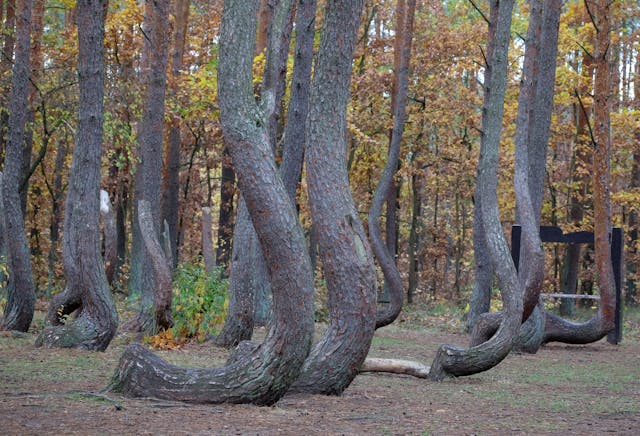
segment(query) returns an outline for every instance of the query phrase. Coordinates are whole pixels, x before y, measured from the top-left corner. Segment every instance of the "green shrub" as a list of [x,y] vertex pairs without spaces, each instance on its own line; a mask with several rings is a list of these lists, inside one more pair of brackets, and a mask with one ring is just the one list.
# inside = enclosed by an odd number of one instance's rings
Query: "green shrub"
[[200,264],[187,263],[179,265],[174,279],[172,309],[174,324],[172,331],[175,340],[190,338],[195,338],[200,341],[204,340],[208,334],[216,333],[218,328],[224,321],[228,307],[228,280],[222,277],[222,272],[219,268],[209,275]]

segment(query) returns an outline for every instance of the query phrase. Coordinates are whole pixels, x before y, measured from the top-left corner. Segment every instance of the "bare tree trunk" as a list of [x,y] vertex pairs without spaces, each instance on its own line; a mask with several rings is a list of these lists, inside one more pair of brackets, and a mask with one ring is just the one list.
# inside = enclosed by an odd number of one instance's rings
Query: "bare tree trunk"
[[221,162],[220,206],[218,220],[217,248],[216,253],[216,262],[218,266],[222,268],[226,277],[226,272],[229,268],[232,248],[232,236],[234,232],[233,213],[234,207],[235,175],[227,149],[225,147]]
[[263,345],[242,347],[224,367],[215,369],[182,368],[170,365],[138,345],[130,346],[123,355],[110,388],[135,396],[149,396],[182,401],[217,403],[225,402],[269,405],[277,402],[297,377],[310,347],[313,328],[313,292],[312,275],[303,233],[276,167],[264,122],[264,115],[255,104],[252,85],[252,67],[258,1],[239,2],[227,0],[224,6],[220,43],[218,82],[222,126],[239,179],[240,185],[268,263],[274,298],[274,319]]
[[[138,167],[136,177],[136,203],[141,199],[148,201],[151,209],[156,238],[160,238],[160,211],[161,195],[160,190],[161,182],[163,139],[163,126],[167,77],[166,70],[168,55],[168,42],[166,36],[168,32],[169,0],[159,0],[150,4],[146,8],[144,49],[146,52],[147,70],[147,80],[144,101],[144,114],[139,126],[138,135],[141,162]],[[141,305],[136,318],[129,327],[133,330],[152,335],[161,329],[171,327],[163,313],[170,311],[170,307],[163,308],[160,312],[154,311],[157,307],[155,290],[159,288],[156,273],[152,263],[152,254],[145,251],[146,243],[139,247],[141,256]],[[170,301],[170,297],[164,296],[161,301]],[[136,220],[139,213],[135,210]]]
[[65,291],[56,295],[49,309],[49,317],[67,313],[67,306],[79,306],[81,311],[78,317],[66,323],[59,317],[54,324],[45,328],[36,341],[37,346],[81,348],[104,352],[115,334],[118,322],[115,307],[107,281],[103,262],[100,252],[100,236],[99,227],[101,160],[103,124],[104,70],[104,37],[105,5],[104,0],[80,0],[77,7],[79,48],[78,61],[78,73],[80,89],[78,134],[72,162],[65,213],[63,246],[64,262],[67,284]]
[[[179,257],[178,234],[179,212],[179,181],[181,137],[180,132],[180,121],[178,117],[174,117],[171,121],[168,144],[165,148],[163,171],[161,206],[162,214],[162,221],[167,221],[169,228],[169,241],[172,248],[173,270],[177,265]],[[173,81],[170,90],[171,94],[175,96],[178,90],[178,82],[182,68],[189,12],[190,0],[179,0],[174,2],[173,7],[174,20],[173,45],[171,60],[171,73]]]
[[31,0],[22,0],[18,9],[16,31],[16,43],[12,73],[12,86],[9,101],[8,136],[2,189],[3,193],[5,220],[5,239],[7,243],[7,259],[9,278],[7,301],[0,325],[0,329],[27,331],[33,319],[35,299],[35,288],[29,250],[25,233],[24,218],[21,208],[21,201],[19,191],[22,180],[22,153],[28,106],[29,84],[31,18],[32,8]]
[[[392,248],[394,252],[389,252],[389,246],[383,242],[379,221],[383,203],[389,199],[391,192],[392,202],[387,201],[387,216],[395,216],[397,193],[393,182],[398,166],[402,138],[406,116],[406,108],[411,50],[413,35],[413,24],[416,4],[414,0],[409,0],[405,11],[404,0],[398,0],[398,7],[396,13],[404,16],[397,18],[397,22],[395,50],[401,52],[396,72],[397,80],[393,118],[394,122],[389,149],[389,156],[381,178],[376,189],[368,216],[370,241],[373,251],[385,277],[385,283],[388,288],[390,300],[388,307],[378,310],[377,315],[376,328],[390,324],[396,319],[402,308],[404,293],[404,287],[396,264],[395,253],[395,242]],[[387,234],[387,244],[394,239],[393,235]],[[395,230],[395,218],[392,226]],[[391,206],[393,211],[388,211]]]
[[501,225],[497,195],[497,178],[499,146],[503,118],[512,10],[515,1],[507,0],[498,1],[492,0],[491,26],[495,26],[494,48],[489,57],[490,81],[485,84],[485,100],[483,108],[483,118],[480,159],[477,183],[480,188],[482,222],[486,241],[501,287],[505,315],[498,331],[487,341],[468,349],[447,345],[440,346],[432,365],[429,376],[433,380],[441,380],[448,376],[458,376],[474,374],[492,368],[505,358],[511,350],[513,341],[521,324],[522,310],[522,292],[519,286],[517,275]]
[[594,97],[594,124],[592,129],[593,161],[594,244],[596,268],[598,277],[598,286],[601,298],[598,313],[588,321],[579,324],[569,322],[550,313],[546,313],[545,342],[555,341],[584,344],[599,340],[614,328],[615,312],[615,287],[613,269],[611,258],[611,222],[610,177],[611,144],[610,131],[611,63],[610,45],[611,41],[611,3],[606,0],[593,0],[585,2],[596,30],[594,57],[596,67]]
[[[3,39],[2,52],[0,58],[0,75],[3,76],[12,69],[12,59],[14,59],[15,31],[16,17],[15,12],[16,0],[7,0],[6,5],[6,13],[3,28]],[[3,158],[6,156],[6,150],[8,139],[8,129],[9,111],[10,105],[6,98],[10,93],[10,89],[5,89],[0,97],[0,157]]]
[[346,165],[346,111],[349,94],[353,52],[364,1],[341,2],[332,0],[327,2],[320,43],[311,90],[310,110],[307,122],[308,145],[305,158],[310,202],[314,228],[317,234],[322,262],[329,295],[330,324],[319,343],[315,346],[305,363],[302,374],[293,387],[297,391],[330,394],[340,394],[354,379],[367,354],[375,328],[376,273],[370,247],[351,195]]

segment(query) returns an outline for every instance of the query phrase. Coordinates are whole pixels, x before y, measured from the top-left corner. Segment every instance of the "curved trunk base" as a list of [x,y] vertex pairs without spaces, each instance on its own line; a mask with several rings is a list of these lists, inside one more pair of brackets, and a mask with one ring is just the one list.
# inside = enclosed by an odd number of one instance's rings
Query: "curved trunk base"
[[[208,369],[178,367],[163,360],[139,344],[135,344],[128,347],[122,356],[108,389],[132,397],[151,397],[169,400],[196,403],[252,403],[258,405],[272,405],[285,393],[289,385],[285,378],[289,380],[298,376],[295,370],[285,371],[284,378],[275,379],[271,374],[283,370],[271,367],[279,364],[269,352],[269,346],[262,345],[254,348],[251,353],[242,355],[225,367]],[[301,367],[291,363],[291,368]]]
[[545,328],[543,340],[543,344],[551,342],[560,342],[570,344],[586,344],[595,342],[606,336],[613,328],[613,324],[607,326],[599,312],[588,321],[581,323],[575,323],[564,319],[554,314],[545,311],[544,316]]

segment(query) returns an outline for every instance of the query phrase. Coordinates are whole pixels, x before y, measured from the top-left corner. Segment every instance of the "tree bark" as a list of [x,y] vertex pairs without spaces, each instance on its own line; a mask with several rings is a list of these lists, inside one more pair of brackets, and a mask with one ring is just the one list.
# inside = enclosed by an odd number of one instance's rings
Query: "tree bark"
[[[180,118],[173,116],[169,131],[169,140],[165,150],[163,169],[161,211],[162,221],[167,221],[169,228],[169,240],[172,251],[172,269],[176,268],[179,258],[178,235],[179,211],[179,181],[181,137],[180,132]],[[171,59],[171,69],[172,83],[170,87],[171,95],[176,96],[178,89],[178,83],[182,68],[189,12],[190,0],[179,0],[174,2],[173,9],[174,18],[173,47]]]
[[[3,33],[2,55],[0,58],[0,75],[3,76],[12,69],[12,59],[14,59],[15,32],[16,14],[15,12],[16,0],[7,0],[6,5],[6,13],[4,23],[2,27]],[[6,159],[6,149],[8,140],[9,112],[10,105],[5,96],[10,95],[10,90],[6,88],[0,97],[0,132],[0,155]]]
[[293,390],[327,394],[340,394],[351,382],[356,375],[368,352],[375,326],[376,274],[371,251],[351,195],[346,165],[346,115],[354,47],[364,1],[341,2],[332,0],[327,2],[311,90],[309,115],[307,119],[307,136],[308,144],[305,156],[310,203],[314,228],[317,234],[322,262],[329,295],[330,324],[321,340],[314,348],[305,363],[302,375],[293,386]]
[[220,207],[219,207],[216,258],[216,263],[224,272],[225,277],[229,268],[232,248],[232,236],[234,232],[233,213],[234,207],[235,175],[230,158],[226,146],[222,156],[221,165]]
[[[136,202],[142,199],[148,201],[151,209],[155,237],[159,239],[161,220],[160,211],[161,195],[160,191],[161,181],[164,119],[167,76],[166,69],[168,57],[168,42],[166,36],[168,32],[169,0],[157,0],[146,6],[144,50],[146,51],[147,79],[144,101],[144,115],[139,125],[138,140],[141,160],[138,169],[142,173],[136,175]],[[163,313],[170,311],[170,307],[162,308],[158,313],[158,303],[156,299],[159,279],[152,264],[152,253],[145,252],[146,243],[138,248],[141,255],[141,306],[137,315],[131,326],[133,330],[148,334],[154,334],[161,329],[171,327]],[[165,302],[170,301],[170,296],[165,296],[160,299]],[[139,213],[136,208],[136,220]]]
[[546,314],[545,342],[557,341],[582,344],[597,341],[614,328],[616,296],[613,268],[611,258],[611,211],[610,188],[611,143],[610,130],[611,78],[611,21],[611,3],[606,0],[585,1],[596,30],[596,38],[594,52],[594,58],[596,70],[594,85],[594,123],[592,131],[593,159],[593,170],[594,243],[595,259],[599,289],[601,298],[598,313],[588,321],[581,323],[571,323],[550,313]]
[[310,347],[313,328],[313,292],[312,275],[303,233],[276,167],[265,126],[266,117],[255,103],[252,85],[252,68],[258,0],[243,2],[225,0],[220,40],[218,83],[222,126],[244,196],[267,260],[274,297],[274,320],[263,344],[238,354],[227,366],[216,369],[181,368],[168,364],[138,345],[127,348],[118,367],[111,388],[135,396],[149,396],[182,401],[217,403],[223,402],[242,403],[248,402],[265,405],[273,404],[282,396],[297,377]]
[[[521,322],[522,312],[522,292],[518,283],[517,275],[501,225],[497,194],[497,178],[499,147],[504,109],[511,20],[514,0],[491,1],[492,13],[491,26],[495,26],[494,49],[489,61],[490,80],[485,86],[485,99],[483,109],[483,119],[480,158],[477,183],[480,188],[482,222],[486,241],[501,287],[505,316],[496,334],[489,340],[479,345],[466,349],[450,345],[444,345],[439,348],[430,370],[430,379],[438,381],[450,376],[469,375],[490,369],[504,359],[509,353]],[[495,8],[498,8],[496,17]]]
[[7,242],[7,262],[9,273],[7,300],[2,320],[0,322],[0,329],[27,331],[33,318],[35,301],[35,288],[29,250],[25,233],[24,217],[22,213],[19,189],[22,181],[22,153],[28,106],[30,63],[30,41],[32,5],[30,0],[22,0],[18,8],[16,31],[16,42],[12,75],[12,87],[9,101],[8,136],[2,189],[3,193],[5,220],[5,238]]
[[[406,16],[396,18],[397,22],[395,50],[400,51],[396,74],[397,80],[393,113],[394,123],[391,136],[388,159],[373,198],[368,217],[370,242],[376,258],[383,272],[390,299],[387,307],[378,310],[376,318],[376,328],[385,326],[393,322],[399,314],[402,308],[404,293],[404,286],[397,267],[395,257],[395,244],[393,244],[393,252],[389,252],[389,247],[383,242],[379,221],[382,211],[383,204],[389,197],[389,193],[393,190],[393,202],[387,202],[387,216],[389,216],[389,206],[394,210],[390,213],[395,217],[396,190],[393,181],[398,167],[402,138],[406,116],[406,107],[413,32],[413,25],[415,10],[415,0],[409,0],[406,9],[398,7],[396,13]],[[404,6],[404,0],[398,0],[398,6]],[[392,235],[387,234],[388,242]]]
[[46,327],[36,341],[36,346],[59,347],[73,347],[104,352],[115,334],[118,322],[115,307],[108,284],[100,251],[100,233],[99,228],[101,159],[103,128],[104,66],[104,40],[105,4],[103,0],[80,0],[77,7],[79,53],[78,58],[78,72],[80,91],[78,132],[73,155],[65,212],[63,246],[64,265],[67,282],[65,291],[57,295],[49,309],[49,314],[65,314],[68,306],[80,305],[81,311],[76,318],[64,324],[59,316],[55,323]]

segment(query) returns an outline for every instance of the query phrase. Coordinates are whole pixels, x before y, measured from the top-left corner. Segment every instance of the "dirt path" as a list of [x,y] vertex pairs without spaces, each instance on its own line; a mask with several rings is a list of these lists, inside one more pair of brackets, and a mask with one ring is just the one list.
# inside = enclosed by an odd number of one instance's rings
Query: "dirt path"
[[[116,343],[104,353],[92,353],[74,350],[46,350],[33,348],[34,335],[15,337],[5,333],[0,339],[0,432],[7,435],[46,434],[289,434],[372,434],[464,435],[507,434],[640,434],[640,339],[632,338],[615,347],[604,342],[583,346],[549,345],[535,355],[513,355],[493,370],[471,377],[452,380],[439,384],[404,376],[363,373],[341,397],[288,395],[272,408],[246,405],[191,405],[153,400],[134,400],[111,394],[104,396],[96,393],[106,386],[124,346]],[[405,329],[391,326],[377,333],[371,356],[418,360],[429,365],[439,343],[447,342],[466,344],[467,337],[420,328]],[[192,344],[182,350],[160,353],[176,363],[197,366],[221,365],[227,353],[208,344]]]

